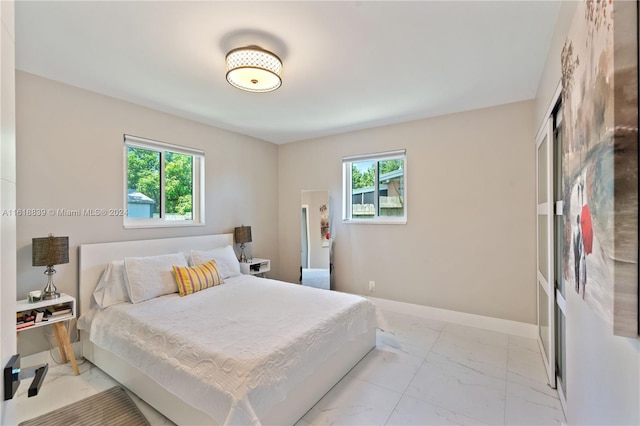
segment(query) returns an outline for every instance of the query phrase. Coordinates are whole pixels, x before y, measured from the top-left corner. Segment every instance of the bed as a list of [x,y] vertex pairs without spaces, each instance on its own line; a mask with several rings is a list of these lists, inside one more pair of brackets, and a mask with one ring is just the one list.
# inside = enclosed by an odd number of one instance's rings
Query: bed
[[108,266],[125,258],[166,255],[226,248],[234,242],[232,234],[80,245],[79,325],[84,357],[118,381],[177,424],[294,424],[375,345],[376,313],[372,303],[358,296],[320,290],[247,275],[237,275],[226,278],[223,284],[181,297],[176,293],[165,294],[135,303],[117,303],[103,309],[96,307],[94,292]]

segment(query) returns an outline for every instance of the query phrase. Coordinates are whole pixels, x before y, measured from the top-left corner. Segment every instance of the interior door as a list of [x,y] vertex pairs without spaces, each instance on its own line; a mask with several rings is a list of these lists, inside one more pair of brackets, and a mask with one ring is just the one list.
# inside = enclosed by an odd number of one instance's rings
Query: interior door
[[[10,212],[16,210],[15,146],[15,33],[10,33],[8,28],[14,28],[14,8],[10,2],[3,1],[0,10],[0,96],[2,100],[0,107],[0,179],[0,210]],[[0,362],[3,368],[16,352],[15,310],[16,302],[16,216],[9,214],[3,214],[0,219]],[[4,402],[4,389],[1,390],[2,398],[0,405],[0,424],[5,425],[17,424],[16,407],[15,398]]]
[[[6,278],[12,275],[15,277],[15,266],[16,250],[8,245],[0,250],[0,315],[3,319],[0,322],[0,359],[3,369],[10,359],[16,352],[15,305],[16,307],[16,288],[15,281],[9,282]],[[4,387],[2,384],[2,401],[0,404],[0,425],[7,425],[17,424],[16,405],[15,398],[4,402]],[[3,227],[3,232],[1,237],[4,241],[7,233]],[[15,242],[15,228],[14,230],[14,240]]]
[[551,117],[543,125],[536,139],[537,187],[537,294],[538,320],[538,338],[548,377],[548,382],[552,387],[556,387],[555,358],[555,310],[554,247],[552,243],[554,239],[553,192],[553,121]]

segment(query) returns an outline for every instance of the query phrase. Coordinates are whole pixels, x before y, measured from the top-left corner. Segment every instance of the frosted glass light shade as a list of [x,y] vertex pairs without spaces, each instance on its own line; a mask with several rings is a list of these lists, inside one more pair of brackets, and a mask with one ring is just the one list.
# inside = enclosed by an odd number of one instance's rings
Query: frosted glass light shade
[[230,84],[242,90],[254,92],[267,92],[275,90],[281,86],[282,82],[280,75],[282,70],[282,63],[276,55],[270,52],[255,46],[249,46],[230,51],[226,56],[227,70],[226,78]]

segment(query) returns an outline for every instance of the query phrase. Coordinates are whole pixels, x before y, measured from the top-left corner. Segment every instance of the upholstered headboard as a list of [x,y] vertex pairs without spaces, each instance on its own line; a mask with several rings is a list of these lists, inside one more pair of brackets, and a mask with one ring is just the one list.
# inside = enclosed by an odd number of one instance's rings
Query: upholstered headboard
[[126,257],[141,256],[149,256],[180,252],[190,252],[190,250],[204,250],[233,245],[233,234],[212,235],[131,241],[90,244],[84,244],[79,246],[79,293],[78,308],[80,315],[90,310],[92,294],[105,268],[111,261],[122,260]]

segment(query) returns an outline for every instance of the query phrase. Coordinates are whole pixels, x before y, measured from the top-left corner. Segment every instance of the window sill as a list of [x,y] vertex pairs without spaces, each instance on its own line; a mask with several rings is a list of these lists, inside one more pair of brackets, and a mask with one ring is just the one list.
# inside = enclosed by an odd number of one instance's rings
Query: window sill
[[399,218],[395,219],[343,219],[343,224],[357,224],[386,225],[406,225],[408,219],[404,218]]
[[204,226],[204,222],[195,222],[191,221],[185,222],[158,221],[149,222],[141,221],[139,222],[133,221],[128,221],[123,224],[124,229],[154,228],[159,228],[182,227],[191,227]]

